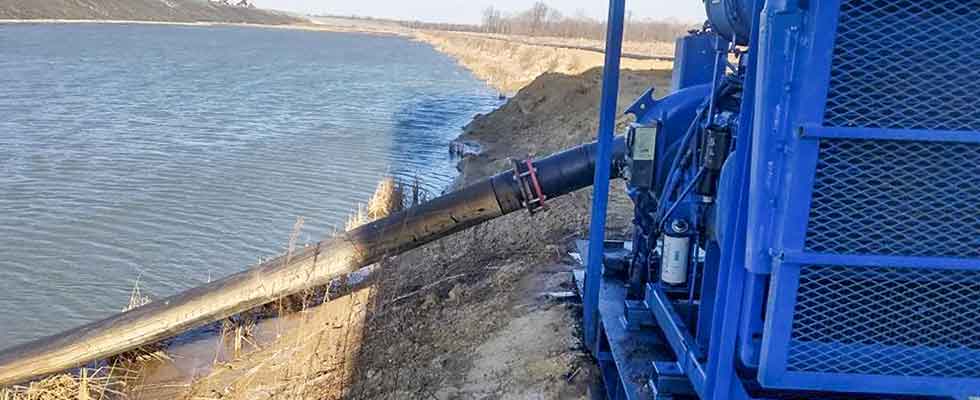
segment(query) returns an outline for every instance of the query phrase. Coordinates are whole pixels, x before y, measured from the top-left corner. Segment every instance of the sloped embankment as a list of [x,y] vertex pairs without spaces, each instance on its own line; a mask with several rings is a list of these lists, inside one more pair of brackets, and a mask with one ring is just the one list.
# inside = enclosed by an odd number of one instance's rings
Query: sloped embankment
[[[593,360],[583,351],[578,334],[580,305],[549,300],[542,294],[572,290],[567,246],[572,238],[587,234],[591,190],[585,190],[551,201],[548,209],[533,216],[517,212],[383,261],[369,285],[287,319],[272,341],[260,343],[260,349],[220,363],[212,371],[187,382],[146,382],[131,386],[130,397],[145,399],[183,399],[206,398],[239,399],[566,399],[586,399],[598,379]],[[536,79],[500,109],[477,118],[467,127],[463,139],[482,142],[484,153],[465,158],[460,165],[463,184],[508,167],[508,156],[544,155],[594,139],[601,72],[597,69],[578,75],[547,74]],[[650,85],[666,88],[669,71],[623,71],[620,111]],[[629,203],[618,183],[614,185],[609,221],[610,236],[624,236],[631,215]]]
[[[478,34],[440,31],[415,31],[411,34],[418,40],[428,43],[440,51],[451,56],[481,79],[504,93],[513,94],[528,85],[538,77],[547,73],[559,73],[569,75],[577,75],[604,64],[604,55],[600,52],[571,48],[556,38],[528,38],[519,36]],[[672,65],[671,61],[625,58],[621,60],[623,68],[637,70],[670,69]],[[673,44],[662,42],[630,43],[638,54],[653,56],[673,53]],[[590,45],[601,48],[602,42],[595,42]]]
[[212,3],[206,0],[0,0],[0,19],[21,20],[108,20],[131,21],[239,23],[258,24],[290,24],[304,22],[299,18],[279,12]]
[[[585,399],[596,378],[592,360],[582,351],[577,332],[581,308],[576,304],[547,301],[542,293],[571,290],[566,244],[587,231],[591,190],[585,190],[552,201],[549,210],[532,216],[521,213],[511,214],[390,260],[370,302],[356,354],[351,360],[353,371],[347,397],[361,399],[404,398]],[[485,152],[461,162],[462,184],[509,167],[509,156],[543,155],[592,140],[597,122],[597,102],[601,85],[599,68],[579,75],[545,74],[524,88],[502,108],[473,120],[462,139],[480,141]],[[669,70],[623,72],[620,111],[652,84],[667,89]],[[611,236],[624,236],[631,215],[629,202],[618,183],[614,185],[608,228]]]
[[[517,212],[383,261],[367,286],[329,296],[334,300],[258,327],[254,345],[245,344],[246,352],[223,351],[231,337],[221,335],[217,342],[175,353],[161,366],[135,371],[140,377],[126,383],[123,391],[133,399],[446,399],[469,398],[494,399],[587,399],[598,379],[593,360],[583,351],[578,332],[581,309],[577,303],[551,301],[543,294],[572,290],[567,244],[574,238],[587,234],[591,190],[584,190],[551,201],[547,210],[532,216]],[[509,168],[508,157],[540,156],[594,140],[602,72],[597,68],[578,75],[542,74],[496,111],[475,118],[460,139],[481,143],[483,153],[467,157],[460,164],[460,185]],[[666,90],[670,71],[623,71],[619,111],[652,85]],[[632,213],[620,183],[614,183],[608,227],[610,237],[625,236]],[[203,357],[207,365],[188,363]],[[620,127],[629,120],[620,117]]]

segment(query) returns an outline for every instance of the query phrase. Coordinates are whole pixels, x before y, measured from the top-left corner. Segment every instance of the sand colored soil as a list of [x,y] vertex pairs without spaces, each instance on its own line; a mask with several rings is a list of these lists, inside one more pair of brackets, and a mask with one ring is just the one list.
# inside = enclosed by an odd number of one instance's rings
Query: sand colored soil
[[[601,52],[565,48],[569,41],[550,38],[533,38],[436,31],[418,31],[413,33],[414,37],[457,59],[477,76],[504,93],[513,94],[543,74],[552,72],[570,75],[577,75],[596,67],[603,66],[604,56]],[[669,69],[673,66],[670,61],[642,60],[623,58],[622,69],[647,70]],[[673,44],[656,43],[647,45],[633,44],[638,51],[652,55],[659,55],[673,51]],[[589,41],[589,46],[602,48],[602,43]],[[576,41],[575,45],[585,45]],[[528,42],[541,43],[532,45]]]
[[[532,216],[518,212],[393,259],[390,271],[376,288],[381,299],[401,296],[448,276],[458,278],[430,288],[402,302],[376,302],[369,315],[349,398],[526,399],[585,399],[598,380],[593,360],[583,351],[578,332],[581,307],[574,303],[557,303],[543,298],[542,293],[571,290],[572,284],[567,247],[571,239],[587,234],[590,190],[584,190],[553,201],[548,211]],[[531,154],[543,155],[592,140],[596,123],[600,71],[594,70],[575,76],[549,74],[538,78],[499,110],[475,119],[462,138],[485,144],[484,153],[461,162],[462,184],[507,167],[507,157]],[[626,105],[652,84],[667,89],[668,71],[635,72],[626,71],[620,93]],[[609,220],[609,236],[624,237],[632,212],[620,184],[614,184]]]
[[[368,286],[288,318],[278,337],[270,334],[255,350],[219,364],[210,372],[188,381],[187,376],[167,384],[158,380],[133,387],[131,398],[209,399],[586,399],[599,382],[592,358],[583,350],[578,330],[581,308],[576,302],[551,301],[544,293],[572,290],[567,243],[587,232],[590,190],[584,190],[553,201],[547,211],[532,216],[518,212],[384,261]],[[600,82],[598,69],[575,76],[552,74],[541,76],[496,112],[475,118],[462,138],[484,143],[484,153],[461,161],[461,185],[504,167],[508,156],[549,153],[593,139]],[[624,72],[621,108],[651,85],[667,88],[668,71],[628,72]],[[624,236],[631,212],[622,190],[614,190],[609,222],[611,236]]]

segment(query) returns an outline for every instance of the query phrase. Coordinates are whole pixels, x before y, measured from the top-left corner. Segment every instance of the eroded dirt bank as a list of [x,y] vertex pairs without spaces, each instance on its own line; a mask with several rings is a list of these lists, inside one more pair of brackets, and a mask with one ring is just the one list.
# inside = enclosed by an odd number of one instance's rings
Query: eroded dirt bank
[[[236,340],[235,332],[170,350],[170,358],[128,366],[136,377],[112,389],[133,399],[585,399],[598,380],[593,360],[582,350],[578,330],[581,307],[573,301],[552,301],[542,294],[572,290],[567,246],[573,238],[587,234],[590,189],[551,201],[548,210],[532,216],[518,212],[384,261],[370,279],[353,290],[328,294],[332,301],[250,327],[245,340]],[[458,184],[465,184],[510,167],[508,159],[544,155],[595,139],[601,73],[596,67],[577,74],[545,73],[529,83],[497,111],[474,118],[459,140],[479,143],[483,152],[462,159]],[[669,86],[669,68],[622,72],[620,111],[653,84],[663,92]],[[625,236],[632,213],[620,183],[613,183],[608,229],[610,237]],[[101,398],[90,396],[36,398]]]
[[[585,399],[597,379],[592,360],[582,349],[578,333],[580,305],[546,299],[545,293],[572,290],[567,244],[574,237],[586,234],[590,191],[586,190],[552,201],[548,210],[532,217],[518,212],[385,261],[369,286],[302,313],[274,340],[235,360],[221,363],[215,370],[189,383],[170,384],[158,381],[135,387],[130,396],[138,398],[185,398],[260,399],[265,398],[336,399]],[[601,75],[598,69],[574,76],[548,74],[538,78],[497,111],[476,118],[462,137],[484,143],[484,153],[461,161],[461,184],[506,168],[508,156],[543,155],[593,139]],[[652,84],[666,88],[669,71],[624,71],[621,108]],[[610,212],[610,236],[625,235],[630,214],[628,202],[617,184]]]
[[[572,290],[566,246],[571,239],[587,232],[590,191],[586,190],[553,201],[548,211],[530,217],[525,213],[515,213],[392,260],[390,272],[377,286],[378,295],[370,306],[349,398],[584,399],[596,379],[593,362],[582,350],[577,332],[580,309],[577,304],[549,302],[542,293]],[[598,69],[575,76],[552,74],[541,76],[496,112],[477,118],[462,137],[484,143],[484,154],[464,159],[462,181],[470,181],[507,167],[507,157],[531,154],[542,155],[592,140],[597,122],[596,102],[600,86]],[[628,72],[624,72],[621,106],[641,94],[651,83],[666,88],[668,71]],[[610,211],[609,231],[612,236],[624,236],[631,213],[628,200],[617,183]],[[420,293],[400,302],[390,301],[422,289]],[[435,286],[426,286],[448,277],[456,277]]]

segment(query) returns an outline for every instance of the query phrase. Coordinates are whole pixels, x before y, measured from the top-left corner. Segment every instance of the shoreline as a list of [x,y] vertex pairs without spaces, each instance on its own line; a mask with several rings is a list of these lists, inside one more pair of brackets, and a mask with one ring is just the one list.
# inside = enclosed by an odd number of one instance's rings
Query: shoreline
[[[198,398],[221,392],[226,399],[243,400],[272,394],[301,399],[386,398],[392,393],[436,393],[440,399],[491,394],[513,397],[583,393],[598,373],[588,356],[577,351],[574,310],[539,300],[539,293],[566,289],[568,271],[560,267],[563,242],[587,227],[588,190],[553,201],[554,210],[543,212],[531,219],[518,212],[491,222],[470,233],[465,231],[383,262],[387,270],[372,287],[336,297],[336,301],[267,322],[266,333],[275,337],[266,342],[261,329],[252,337],[262,345],[239,356],[234,349],[230,359],[206,359],[206,371],[191,371],[190,379],[173,387],[167,382],[143,382],[135,398]],[[0,20],[0,24],[129,24],[195,26],[227,26],[393,35],[423,42],[451,58],[489,86],[513,96],[489,114],[475,116],[455,140],[480,144],[480,152],[464,156],[459,163],[457,181],[463,185],[509,165],[510,156],[544,155],[591,139],[597,114],[598,66],[574,49],[555,49],[545,45],[509,44],[498,39],[453,40],[453,32],[422,31],[390,32],[326,25],[279,25],[201,22],[85,20]],[[648,83],[670,82],[658,67],[656,72],[629,72],[623,76],[621,103],[639,95]],[[190,349],[189,353],[228,352],[224,335],[217,334],[217,342]],[[631,214],[616,213],[611,206],[610,233],[622,228]],[[553,332],[526,343],[511,343],[512,337],[527,337],[531,332]],[[545,58],[541,65],[522,64],[521,59]],[[511,70],[495,69],[498,64],[515,64]],[[433,283],[425,277],[448,276]],[[625,197],[614,195],[613,204]],[[276,321],[286,318],[284,327]]]
[[[566,44],[561,38],[545,37],[538,38],[467,32],[444,31],[409,28],[395,23],[332,17],[294,16],[307,22],[301,23],[272,24],[233,22],[90,19],[0,19],[0,25],[90,24],[97,25],[150,25],[196,27],[231,27],[309,31],[314,32],[351,33],[400,37],[427,44],[439,52],[452,58],[479,79],[502,94],[512,96],[542,74],[553,73],[577,75],[603,64],[604,53],[598,50],[602,43],[594,40],[591,46]],[[671,68],[673,63],[669,54],[673,54],[673,44],[654,42],[646,43],[634,42],[635,51],[645,51],[650,53],[623,57],[621,64],[624,70],[646,70]],[[577,42],[588,42],[582,38]]]
[[366,29],[358,30],[346,30],[341,27],[336,27],[328,25],[321,25],[313,22],[306,24],[269,24],[234,22],[223,22],[201,21],[192,22],[174,21],[130,20],[84,19],[0,19],[0,26],[7,25],[149,25],[195,27],[233,27],[269,29],[296,30],[322,32],[351,33],[409,36],[395,32],[385,32]]
[[293,18],[307,20],[303,23],[284,23],[280,24],[221,21],[167,21],[131,19],[63,19],[53,18],[31,19],[0,19],[0,25],[57,25],[61,24],[68,25],[76,24],[93,25],[151,25],[201,27],[218,26],[296,30],[347,33],[384,34],[411,37],[411,31],[408,27],[401,30],[373,27],[363,24],[340,25],[320,22],[309,17],[297,16]]

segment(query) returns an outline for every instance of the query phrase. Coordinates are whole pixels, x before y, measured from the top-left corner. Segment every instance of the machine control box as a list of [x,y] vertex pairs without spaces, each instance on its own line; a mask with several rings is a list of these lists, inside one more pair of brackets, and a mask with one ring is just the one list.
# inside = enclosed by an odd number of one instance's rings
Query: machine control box
[[629,158],[628,169],[628,176],[632,186],[639,189],[648,189],[652,186],[655,172],[656,147],[659,133],[659,123],[655,122],[647,125],[634,124],[630,126],[627,138],[629,149],[628,154]]

